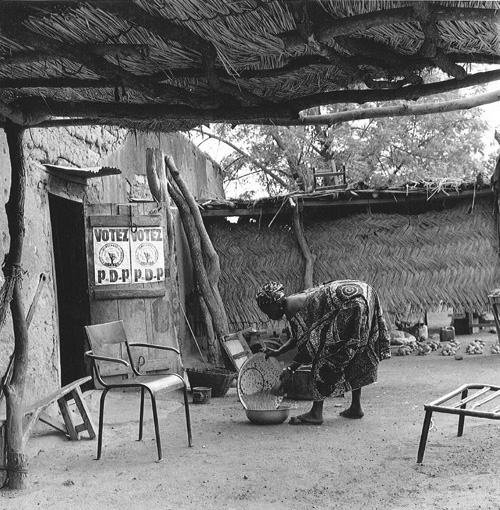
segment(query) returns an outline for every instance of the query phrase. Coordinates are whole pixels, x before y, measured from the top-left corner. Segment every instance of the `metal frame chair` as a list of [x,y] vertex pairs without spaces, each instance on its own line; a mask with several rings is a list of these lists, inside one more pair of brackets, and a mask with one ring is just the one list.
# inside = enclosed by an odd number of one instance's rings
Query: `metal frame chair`
[[[122,320],[107,323],[84,326],[91,349],[84,354],[90,358],[94,377],[104,389],[100,399],[100,408],[98,438],[97,460],[101,458],[105,399],[109,391],[113,389],[136,388],[141,390],[139,430],[139,440],[142,440],[143,430],[144,404],[145,391],[149,393],[151,399],[158,455],[158,461],[162,461],[162,452],[156,400],[156,395],[159,391],[166,390],[171,391],[183,387],[185,414],[189,446],[192,446],[192,436],[187,387],[184,377],[176,373],[171,373],[163,375],[142,375],[134,365],[131,348],[135,347],[166,350],[176,353],[182,366],[180,358],[180,351],[174,347],[158,345],[147,343],[129,343]],[[120,364],[131,368],[131,378],[112,382],[107,381],[101,372],[101,365],[104,363]],[[121,344],[125,345],[128,360],[102,355],[103,346]]]
[[[463,435],[465,416],[493,419],[500,420],[500,407],[499,402],[493,403],[493,400],[500,397],[500,386],[483,384],[469,383],[462,386],[424,406],[425,414],[417,457],[417,463],[422,463],[433,412],[453,414],[459,415],[458,430],[457,436],[460,437]],[[488,408],[484,407],[488,402],[493,406]],[[469,395],[469,390],[477,390],[477,391]],[[477,409],[482,406],[482,410]],[[458,400],[455,398],[460,395]]]

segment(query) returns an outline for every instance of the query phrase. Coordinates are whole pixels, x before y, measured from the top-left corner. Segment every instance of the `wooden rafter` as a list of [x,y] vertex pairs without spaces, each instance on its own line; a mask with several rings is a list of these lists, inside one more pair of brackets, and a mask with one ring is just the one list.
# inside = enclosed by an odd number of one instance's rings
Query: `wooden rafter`
[[[114,0],[82,2],[64,1],[4,1],[0,5],[0,115],[24,126],[61,124],[60,116],[68,123],[113,123],[139,129],[188,129],[206,122],[302,124],[305,118],[299,112],[325,104],[379,102],[397,100],[412,100],[499,79],[496,71],[481,73],[473,72],[471,64],[500,64],[497,38],[487,35],[500,21],[500,11],[483,2],[442,6],[436,3],[372,2],[353,2],[349,9],[344,9],[348,2],[327,4],[314,0],[306,2],[264,2],[250,0],[243,5],[206,0],[196,16],[191,5],[179,0]],[[453,78],[426,84],[426,71],[436,68]]]
[[[321,41],[328,41],[340,36],[345,36],[355,33],[362,33],[372,28],[389,25],[414,21],[414,6],[404,7],[362,14],[339,20],[331,21],[320,24],[314,30],[315,37]],[[469,21],[498,22],[500,14],[496,9],[484,9],[453,7],[446,7],[438,4],[429,8],[431,18],[436,21]],[[279,35],[286,51],[293,51],[297,46],[304,45],[300,32],[296,29]]]

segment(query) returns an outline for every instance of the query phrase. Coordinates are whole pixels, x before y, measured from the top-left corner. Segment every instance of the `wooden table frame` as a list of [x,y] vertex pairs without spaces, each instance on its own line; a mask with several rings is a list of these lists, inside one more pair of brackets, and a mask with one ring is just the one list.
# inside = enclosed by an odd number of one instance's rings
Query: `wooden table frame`
[[[496,402],[493,408],[479,410],[478,408],[488,403],[493,404],[493,400],[500,397],[500,386],[473,383],[471,384],[465,384],[445,395],[424,406],[425,414],[417,457],[417,463],[422,463],[433,412],[455,414],[459,416],[458,429],[458,437],[463,435],[464,424],[465,416],[493,419],[497,420],[500,419],[500,402]],[[452,402],[451,401],[460,394],[460,400]],[[469,390],[479,390],[474,393],[469,394]]]

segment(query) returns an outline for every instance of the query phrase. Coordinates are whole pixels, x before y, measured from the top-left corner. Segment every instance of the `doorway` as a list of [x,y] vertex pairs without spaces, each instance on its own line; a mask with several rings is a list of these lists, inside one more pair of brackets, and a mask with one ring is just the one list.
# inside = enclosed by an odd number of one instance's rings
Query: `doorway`
[[89,324],[90,316],[89,310],[84,217],[83,204],[49,194],[49,203],[53,245],[57,299],[60,343],[61,385],[66,385],[82,377],[90,375],[90,368],[83,353],[88,350],[84,327]]

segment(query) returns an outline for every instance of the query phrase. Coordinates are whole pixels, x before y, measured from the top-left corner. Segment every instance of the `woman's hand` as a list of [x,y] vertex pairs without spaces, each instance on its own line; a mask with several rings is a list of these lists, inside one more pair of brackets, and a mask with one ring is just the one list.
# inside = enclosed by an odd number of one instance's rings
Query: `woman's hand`
[[265,353],[265,359],[267,359],[270,357],[276,357],[280,355],[281,353],[279,349],[272,349],[268,347],[264,347],[259,351]]
[[282,390],[284,394],[288,394],[292,386],[293,380],[293,372],[287,368],[285,368],[280,375],[280,378]]
[[293,380],[293,372],[288,369],[284,369],[280,375],[278,380],[271,389],[270,393],[275,396],[282,396],[286,395],[289,391]]
[[293,376],[293,372],[287,368],[285,368],[280,375],[280,380],[284,382],[285,385],[290,383],[292,380]]

